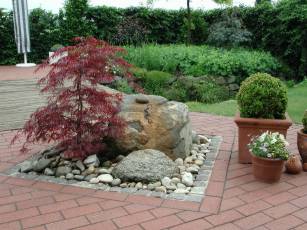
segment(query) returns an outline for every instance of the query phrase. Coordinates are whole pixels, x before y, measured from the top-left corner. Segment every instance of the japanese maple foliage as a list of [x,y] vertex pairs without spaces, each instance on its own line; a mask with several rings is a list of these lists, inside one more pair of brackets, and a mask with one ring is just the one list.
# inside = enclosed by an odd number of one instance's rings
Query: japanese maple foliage
[[112,46],[103,41],[90,37],[88,38],[75,38],[76,45],[62,48],[55,53],[52,57],[61,56],[66,53],[69,55],[61,58],[58,62],[49,65],[49,60],[46,60],[37,70],[51,66],[49,73],[44,77],[40,79],[38,83],[42,87],[41,92],[48,94],[48,102],[46,106],[40,108],[32,114],[30,118],[25,124],[20,133],[14,137],[13,142],[23,133],[26,137],[26,141],[23,146],[23,151],[27,151],[27,145],[33,143],[42,142],[56,142],[62,147],[66,148],[65,154],[70,157],[84,157],[102,150],[104,146],[103,141],[105,137],[115,137],[121,134],[125,125],[122,119],[118,116],[119,108],[122,99],[122,95],[118,93],[111,93],[97,87],[101,83],[110,83],[114,78],[112,70],[115,67],[120,69],[128,79],[130,75],[127,69],[131,66],[119,55],[124,52],[124,49]]

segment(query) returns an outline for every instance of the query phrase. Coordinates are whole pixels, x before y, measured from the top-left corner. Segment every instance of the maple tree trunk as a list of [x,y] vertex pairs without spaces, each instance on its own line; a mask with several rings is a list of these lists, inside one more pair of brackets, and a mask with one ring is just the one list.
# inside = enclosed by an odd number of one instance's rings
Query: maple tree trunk
[[82,116],[83,108],[83,103],[81,93],[81,89],[82,85],[81,76],[82,76],[81,73],[77,83],[78,103],[78,109],[77,126],[77,144],[81,144],[81,138],[82,134],[81,129]]

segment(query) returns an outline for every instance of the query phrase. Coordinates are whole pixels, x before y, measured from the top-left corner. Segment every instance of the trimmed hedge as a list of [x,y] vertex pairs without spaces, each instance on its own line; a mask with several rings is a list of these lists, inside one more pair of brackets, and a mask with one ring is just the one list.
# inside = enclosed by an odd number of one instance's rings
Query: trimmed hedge
[[[285,77],[289,79],[293,78],[300,80],[307,75],[307,48],[305,44],[307,43],[307,4],[306,0],[281,0],[276,4],[272,5],[268,3],[259,4],[255,7],[231,7],[224,9],[218,9],[207,11],[192,11],[193,28],[192,33],[192,44],[204,44],[208,37],[208,28],[214,23],[220,21],[222,13],[226,11],[230,13],[235,11],[238,17],[252,34],[250,45],[251,48],[264,49],[271,52],[282,59],[285,64],[282,71],[287,73]],[[82,21],[87,20],[90,24],[90,30],[84,34],[89,33],[98,38],[114,43],[114,37],[117,33],[117,27],[126,17],[132,17],[140,21],[149,32],[146,36],[146,41],[162,44],[175,43],[184,43],[186,34],[186,10],[172,11],[158,9],[136,8],[120,9],[108,7],[89,7],[84,13],[84,17],[79,17]],[[40,9],[36,9],[30,13],[31,40],[33,49],[29,57],[31,61],[37,62],[46,57],[50,47],[57,43],[67,45],[59,35],[59,31],[63,31],[63,13],[59,15],[53,15],[49,12]],[[21,56],[17,55],[14,43],[13,24],[11,13],[0,12],[0,64],[14,64]]]
[[237,99],[239,107],[241,117],[254,118],[277,119],[285,119],[285,111],[286,113],[288,99],[287,94],[287,89],[281,80],[275,78],[268,74],[264,73],[258,73],[253,75],[252,75],[243,82],[237,95]]

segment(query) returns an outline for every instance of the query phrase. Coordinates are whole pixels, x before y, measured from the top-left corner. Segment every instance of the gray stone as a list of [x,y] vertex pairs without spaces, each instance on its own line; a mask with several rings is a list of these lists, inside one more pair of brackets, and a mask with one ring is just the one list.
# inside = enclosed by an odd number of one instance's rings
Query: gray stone
[[113,179],[112,175],[108,174],[103,174],[99,176],[98,177],[99,181],[105,183],[110,183],[114,180]]
[[221,77],[216,77],[215,80],[217,84],[222,85],[226,84],[227,82],[224,77],[220,76]]
[[140,189],[142,189],[143,188],[143,184],[140,182],[138,182],[135,186],[135,188]]
[[20,166],[20,172],[24,173],[28,173],[28,172],[32,171],[33,168],[32,161],[27,161],[23,162]]
[[108,168],[112,166],[112,162],[110,161],[106,161],[102,163],[102,166]]
[[118,155],[115,160],[117,162],[123,161],[122,160],[126,157],[122,155]]
[[100,162],[96,154],[94,154],[89,156],[82,162],[87,166],[87,167],[92,166],[92,165],[96,167],[98,167],[100,163]]
[[44,173],[44,175],[51,176],[52,176],[56,173],[51,169],[49,168],[45,168]]
[[79,181],[80,181],[84,180],[84,176],[82,175],[74,175],[74,179],[78,180]]
[[149,103],[149,101],[148,96],[143,94],[139,94],[135,99],[135,102],[141,104],[145,104]]
[[161,192],[166,193],[167,191],[165,187],[163,186],[159,186],[161,187],[156,187],[155,190],[157,192]]
[[177,188],[180,189],[186,189],[186,186],[185,185],[181,183],[177,183]]
[[184,161],[184,163],[192,163],[193,162],[193,158],[190,156],[191,157],[187,157]]
[[66,150],[66,148],[62,147],[54,147],[56,146],[52,147],[43,152],[43,155],[48,158],[49,158],[60,155],[60,154]]
[[161,181],[163,186],[168,187],[171,183],[171,179],[168,177],[164,177]]
[[94,177],[95,178],[91,178],[89,182],[89,183],[94,184],[98,184],[100,182],[99,179]]
[[152,184],[148,184],[147,189],[150,190],[154,190],[155,188],[156,187]]
[[78,160],[75,164],[78,169],[82,172],[85,170],[85,167],[83,163],[81,162],[83,161]]
[[121,108],[120,116],[125,120],[128,125],[123,136],[116,139],[118,147],[124,152],[131,152],[136,150],[151,149],[156,149],[161,151],[174,160],[179,157],[185,158],[191,149],[192,141],[192,134],[191,125],[189,117],[188,107],[184,104],[179,102],[169,101],[163,97],[151,95],[146,96],[149,102],[146,104],[135,103],[135,99],[141,97],[138,95],[125,95]]
[[128,186],[129,187],[130,187],[134,188],[136,184],[135,182],[131,182],[133,183],[129,183]]
[[[74,179],[74,175],[71,173],[67,173],[65,177],[68,181],[69,180]],[[61,175],[60,178],[63,176],[65,175]]]
[[235,82],[236,80],[236,76],[231,75],[227,77],[227,83],[230,84]]
[[174,161],[176,165],[181,166],[182,166],[184,162],[182,158],[178,158]]
[[193,184],[193,175],[191,173],[187,172],[185,172],[182,176],[182,183],[187,186],[192,186]]
[[190,193],[195,194],[199,194],[200,195],[204,194],[204,187],[192,187]]
[[200,141],[198,136],[196,132],[194,131],[192,131],[192,143],[199,144],[200,144]]
[[127,183],[124,183],[120,184],[120,187],[123,188],[127,188],[128,186],[128,184]]
[[179,188],[175,190],[174,193],[181,194],[187,194],[190,192],[186,189]]
[[92,164],[89,168],[84,171],[84,174],[87,175],[93,174],[95,172],[95,168]]
[[172,177],[174,173],[176,173],[177,169],[175,163],[168,157],[163,153],[159,151],[151,149],[147,149],[145,150],[141,150],[132,152],[113,169],[112,174],[114,177],[119,178],[124,181],[147,182],[158,181],[162,179],[167,176]]
[[89,182],[91,179],[96,177],[98,175],[92,174],[85,176],[84,180]]
[[36,162],[35,163],[33,166],[33,170],[37,172],[41,172],[42,171],[50,165],[52,161],[51,159],[42,158],[40,159]]
[[68,166],[61,166],[57,168],[56,171],[55,175],[58,177],[63,176],[64,176],[69,173],[71,173],[72,169]]
[[76,169],[71,171],[73,172],[72,173],[76,175],[80,175],[81,174],[80,170]]
[[237,84],[231,84],[230,83],[229,88],[231,91],[235,91],[239,90],[240,86]]
[[175,177],[171,179],[171,182],[176,185],[179,183],[180,183],[180,179],[176,177]]
[[98,174],[110,174],[111,172],[111,170],[109,169],[104,168],[100,168],[99,170],[98,168]]
[[197,159],[197,161],[196,159],[194,163],[199,166],[203,165],[204,164],[203,160]]
[[202,135],[198,135],[200,140],[200,143],[203,144],[209,143],[209,139],[206,137]]
[[119,178],[117,178],[115,179],[111,182],[112,187],[113,186],[117,186],[121,184],[121,180]]
[[192,165],[194,166],[188,167],[186,171],[192,173],[193,174],[197,174],[199,170],[200,169],[195,166],[197,165]]

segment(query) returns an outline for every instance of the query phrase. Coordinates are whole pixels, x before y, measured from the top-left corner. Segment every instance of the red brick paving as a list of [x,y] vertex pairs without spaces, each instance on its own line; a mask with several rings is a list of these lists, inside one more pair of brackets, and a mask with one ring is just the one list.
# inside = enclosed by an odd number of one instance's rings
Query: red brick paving
[[[191,113],[192,123],[196,131],[202,134],[223,136],[223,142],[209,182],[207,193],[202,203],[166,200],[141,196],[137,196],[120,193],[98,191],[31,180],[21,179],[0,175],[0,229],[6,229],[10,230],[19,229],[48,230],[53,229],[60,230],[68,229],[91,230],[101,229],[106,230],[120,229],[133,230],[156,229],[221,229],[234,230],[243,229],[307,229],[307,173],[302,173],[298,175],[288,175],[284,173],[279,183],[270,185],[256,181],[251,174],[251,165],[237,164],[237,143],[236,128],[232,118],[229,118],[198,113]],[[8,142],[15,131],[0,132],[0,173],[29,156],[39,147],[35,147],[31,153],[21,156],[18,151],[18,146],[8,149]],[[294,125],[289,131],[288,139],[290,143],[290,148],[293,153],[297,153],[296,144],[296,131],[300,126]],[[0,80],[4,78],[3,71],[11,68],[0,67]],[[4,79],[14,80],[17,76],[13,73]],[[32,76],[28,73],[22,77],[27,78]]]

